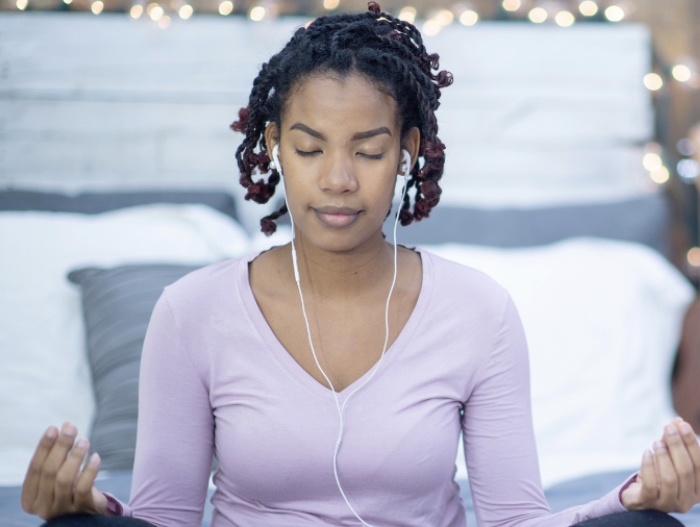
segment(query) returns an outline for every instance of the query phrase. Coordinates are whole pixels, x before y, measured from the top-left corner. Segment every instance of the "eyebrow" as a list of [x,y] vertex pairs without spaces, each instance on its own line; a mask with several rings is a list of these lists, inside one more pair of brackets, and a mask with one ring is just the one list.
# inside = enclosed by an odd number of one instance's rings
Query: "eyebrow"
[[[386,127],[381,127],[367,131],[355,133],[351,139],[355,141],[369,138],[386,133],[391,136],[390,130]],[[314,137],[323,141],[327,140],[325,135],[299,122],[297,122],[290,127],[290,130],[300,130]]]

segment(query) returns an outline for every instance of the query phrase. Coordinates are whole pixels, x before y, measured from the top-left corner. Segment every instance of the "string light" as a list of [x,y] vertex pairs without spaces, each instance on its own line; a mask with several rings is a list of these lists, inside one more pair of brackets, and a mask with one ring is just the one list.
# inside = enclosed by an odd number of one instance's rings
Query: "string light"
[[417,13],[415,8],[411,6],[407,6],[402,8],[398,16],[399,19],[407,22],[412,24],[415,20]]
[[443,10],[438,11],[434,17],[435,21],[439,23],[443,27],[450,25],[454,20],[454,16],[451,11],[446,9],[441,9]]
[[663,86],[663,80],[661,76],[655,73],[649,73],[645,75],[643,80],[645,87],[651,91],[656,91],[660,90]]
[[192,6],[188,4],[184,4],[179,8],[178,13],[181,19],[185,20],[189,19],[192,15],[194,11],[194,10]]
[[164,15],[158,22],[158,26],[162,29],[165,29],[170,25],[171,19],[168,15]]
[[104,4],[101,0],[97,0],[91,3],[91,10],[93,14],[98,15],[102,12],[104,8]]
[[651,172],[655,171],[662,167],[663,164],[660,155],[655,152],[646,152],[643,157],[643,165],[645,169]]
[[658,184],[662,184],[666,183],[669,179],[670,175],[669,171],[666,167],[662,166],[655,170],[650,172],[650,177],[654,182]]
[[604,14],[607,20],[611,22],[619,22],[623,20],[625,16],[625,12],[620,6],[616,5],[612,5],[605,9]]
[[585,0],[579,4],[579,10],[583,16],[591,17],[597,15],[599,8],[595,1],[589,0]]
[[687,182],[692,182],[696,180],[700,174],[700,166],[695,160],[691,159],[681,159],[678,163],[676,168],[679,176]]
[[253,21],[259,21],[263,20],[266,14],[266,9],[261,6],[256,6],[251,8],[249,12],[249,18]]
[[63,0],[63,4],[64,3],[68,5],[72,3],[72,0]]
[[514,12],[518,10],[522,5],[522,4],[521,0],[503,0],[502,5],[503,9],[510,12]]
[[16,6],[19,10],[24,11],[28,5],[28,0],[16,0]]
[[333,10],[339,7],[339,0],[324,0],[323,5],[326,10]]
[[219,4],[219,13],[224,16],[231,14],[234,8],[234,5],[232,1],[228,0],[225,0]]
[[546,21],[548,17],[548,13],[544,8],[540,7],[536,7],[529,11],[528,16],[531,22],[536,23],[542,23]]
[[692,71],[687,65],[683,64],[676,64],[672,69],[672,75],[677,81],[681,82],[685,82],[689,81],[692,77]]
[[466,26],[472,26],[476,24],[479,20],[479,16],[477,12],[471,9],[467,9],[461,14],[459,18],[460,23]]
[[687,256],[687,260],[690,265],[694,267],[700,267],[700,247],[693,247],[688,251]]
[[676,145],[676,148],[679,153],[684,156],[692,156],[696,152],[696,148],[695,144],[691,139],[686,137],[679,140]]
[[561,11],[555,15],[555,21],[559,26],[564,27],[569,27],[574,24],[575,20],[574,16],[571,12],[567,11]]
[[433,36],[438,34],[442,28],[442,27],[435,19],[431,19],[426,21],[423,25],[422,30],[427,36]]
[[144,10],[142,5],[137,4],[132,6],[129,12],[131,18],[136,19],[140,18],[142,15]]
[[[154,7],[152,7],[148,13],[150,17],[153,21],[157,21],[161,19],[164,14],[164,9],[160,6],[156,4]],[[149,7],[152,5],[154,4],[150,4]]]

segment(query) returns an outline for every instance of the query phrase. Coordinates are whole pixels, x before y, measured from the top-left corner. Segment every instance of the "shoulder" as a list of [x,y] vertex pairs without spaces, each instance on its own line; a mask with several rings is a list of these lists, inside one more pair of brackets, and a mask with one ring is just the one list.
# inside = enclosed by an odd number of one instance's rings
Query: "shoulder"
[[509,292],[499,283],[486,273],[468,265],[468,257],[461,253],[459,249],[446,247],[439,256],[435,251],[419,248],[425,265],[430,267],[427,277],[431,282],[432,287],[439,300],[445,302],[457,302],[472,306],[478,306],[480,311],[485,311],[494,316],[499,315],[510,298]]
[[214,309],[218,309],[225,305],[229,306],[231,301],[239,296],[242,275],[247,268],[247,263],[253,256],[245,256],[238,258],[225,260],[202,266],[186,274],[170,285],[164,288],[163,294],[176,320],[190,319],[195,320],[205,317]]

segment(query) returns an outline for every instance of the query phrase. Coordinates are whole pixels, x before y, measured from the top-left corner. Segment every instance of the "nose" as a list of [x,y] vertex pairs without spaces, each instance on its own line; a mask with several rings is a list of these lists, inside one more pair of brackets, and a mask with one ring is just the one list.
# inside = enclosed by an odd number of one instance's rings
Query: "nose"
[[359,185],[354,173],[354,169],[352,159],[349,154],[338,152],[327,157],[327,161],[322,168],[319,183],[321,190],[337,194],[354,192],[358,189]]

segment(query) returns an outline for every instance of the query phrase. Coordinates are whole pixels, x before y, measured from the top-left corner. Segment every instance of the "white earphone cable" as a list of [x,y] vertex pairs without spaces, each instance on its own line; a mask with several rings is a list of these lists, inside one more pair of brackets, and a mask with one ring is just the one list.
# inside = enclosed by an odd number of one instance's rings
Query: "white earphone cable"
[[[337,486],[345,502],[355,517],[366,527],[374,527],[363,520],[350,503],[340,483],[337,466],[337,458],[341,446],[344,429],[344,411],[350,398],[368,383],[372,379],[384,357],[388,343],[389,335],[389,309],[390,301],[395,285],[397,277],[397,237],[396,237],[400,208],[406,193],[406,183],[410,158],[404,149],[402,153],[405,161],[404,165],[406,173],[402,190],[402,194],[393,229],[394,261],[394,273],[385,309],[385,339],[381,355],[373,367],[371,373],[363,383],[350,393],[341,406],[338,396],[333,384],[321,366],[315,351],[310,330],[310,326],[306,312],[304,298],[301,287],[296,251],[294,242],[295,236],[295,229],[292,214],[287,200],[286,189],[286,182],[282,182],[283,191],[292,227],[292,255],[295,278],[300,297],[309,343],[315,363],[331,389],[339,416],[339,431],[333,455],[333,470]],[[276,168],[283,177],[282,171],[278,156],[279,145],[275,145],[272,151],[273,159]]]

